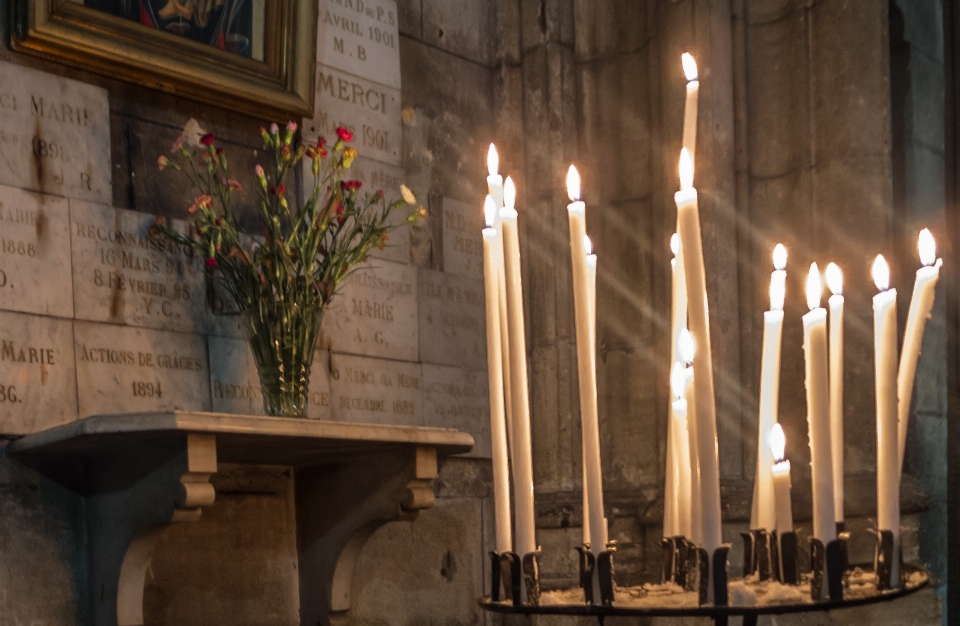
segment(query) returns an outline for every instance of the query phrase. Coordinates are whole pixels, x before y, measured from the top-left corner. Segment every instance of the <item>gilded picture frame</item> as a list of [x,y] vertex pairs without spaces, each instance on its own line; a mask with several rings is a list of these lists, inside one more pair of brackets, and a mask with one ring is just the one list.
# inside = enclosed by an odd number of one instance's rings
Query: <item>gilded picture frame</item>
[[[19,51],[259,117],[280,119],[282,115],[309,116],[313,115],[317,30],[317,0],[267,0],[259,2],[257,59],[173,32],[143,25],[149,22],[145,9],[142,23],[105,10],[90,7],[94,2],[79,0],[11,0],[11,48]],[[223,6],[224,1],[168,0],[167,10],[172,5],[184,10],[179,14],[188,16],[198,7]]]

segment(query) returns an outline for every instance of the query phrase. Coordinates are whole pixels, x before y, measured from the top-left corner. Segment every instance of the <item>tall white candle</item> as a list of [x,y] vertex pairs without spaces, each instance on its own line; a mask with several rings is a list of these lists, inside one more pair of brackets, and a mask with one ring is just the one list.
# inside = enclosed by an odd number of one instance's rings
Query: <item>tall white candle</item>
[[772,428],[769,435],[769,442],[774,462],[770,471],[773,480],[775,499],[775,524],[778,535],[793,531],[793,519],[792,515],[790,462],[785,459],[785,438],[782,428],[779,424],[775,424]]
[[687,453],[689,457],[689,500],[680,502],[688,507],[688,512],[681,511],[681,516],[690,519],[683,535],[699,546],[703,541],[702,493],[697,422],[695,418],[696,406],[696,396],[694,368],[686,365],[693,362],[696,349],[695,341],[688,329],[683,330],[679,344],[680,360],[673,368],[684,374],[682,378],[686,411],[687,441]]
[[687,430],[687,422],[689,401],[688,397],[691,393],[692,369],[680,362],[676,362],[672,368],[670,380],[673,397],[671,416],[672,423],[668,429],[673,438],[673,453],[676,461],[667,467],[667,486],[664,491],[674,500],[673,506],[675,518],[673,528],[668,528],[665,521],[665,536],[682,536],[691,539],[691,500],[693,496],[691,480],[691,460],[689,452],[689,436]]
[[[596,354],[596,280],[597,258],[592,252],[592,243],[587,235],[583,235],[583,242],[586,258],[588,298],[588,307],[590,315],[590,329],[589,334],[592,344],[590,354],[595,364]],[[586,487],[588,481],[587,477],[586,448],[582,446],[582,465],[583,505],[584,519],[582,532],[584,544],[589,544],[591,529],[589,519],[589,496]]]
[[877,521],[878,529],[892,531],[894,539],[894,557],[891,563],[891,587],[899,587],[899,552],[900,520],[900,469],[898,465],[897,348],[896,289],[889,289],[890,269],[882,255],[878,255],[873,266],[873,276],[875,284],[880,291],[873,299],[874,319],[876,412],[877,426]]
[[833,490],[835,522],[840,523],[844,521],[844,422],[843,399],[843,371],[844,367],[843,346],[843,316],[844,312],[843,277],[840,268],[832,262],[827,265],[825,273],[828,286],[832,294],[828,301],[829,311],[829,390],[831,451],[834,491]]
[[898,431],[899,461],[898,468],[902,471],[910,413],[910,408],[917,365],[921,350],[924,331],[927,320],[930,316],[934,302],[936,285],[942,260],[936,258],[936,243],[930,231],[925,228],[920,233],[918,240],[918,249],[923,266],[917,272],[906,325],[897,378],[899,427]]
[[680,160],[680,174],[681,190],[674,195],[678,210],[678,230],[684,255],[684,266],[687,288],[689,327],[697,346],[694,362],[695,407],[694,416],[698,448],[701,491],[701,509],[703,533],[702,544],[712,558],[713,552],[722,544],[717,428],[705,269],[696,189],[693,186],[693,162],[688,150],[682,149]]
[[762,348],[757,459],[751,521],[751,528],[773,530],[776,521],[772,474],[769,470],[773,463],[770,445],[765,439],[778,420],[779,387],[782,331],[783,327],[787,252],[783,244],[778,243],[773,250],[773,262],[775,269],[771,276],[770,287],[770,310],[764,313],[764,328]]
[[697,63],[691,54],[684,52],[681,58],[684,73],[687,80],[682,145],[690,153],[691,159],[695,161],[696,155],[696,137],[697,125],[699,84]]
[[601,468],[595,363],[593,352],[593,342],[590,337],[591,314],[589,301],[590,293],[586,256],[583,244],[585,234],[585,205],[580,199],[580,179],[575,167],[571,165],[567,177],[567,189],[571,202],[568,206],[577,344],[577,354],[582,436],[588,496],[591,551],[598,555],[604,548],[602,477]]
[[500,211],[503,239],[509,333],[511,375],[514,383],[512,387],[513,421],[513,457],[515,506],[516,510],[515,527],[516,536],[515,549],[520,556],[536,551],[534,498],[526,349],[520,259],[517,219],[518,215],[514,207],[515,189],[512,181],[508,176],[504,189],[504,206]]
[[495,254],[498,258],[498,301],[501,331],[500,335],[504,392],[508,442],[511,449],[513,448],[512,391],[514,381],[510,375],[510,356],[507,309],[505,267],[503,260],[503,245],[502,222],[499,215],[499,210],[503,205],[503,178],[498,174],[499,162],[499,156],[494,145],[490,144],[487,157],[488,175],[487,179],[488,193],[492,197],[497,213],[494,223],[497,233]]
[[[684,523],[681,519],[679,500],[682,488],[679,483],[680,465],[680,440],[687,437],[686,429],[687,413],[686,403],[683,404],[684,413],[682,417],[676,414],[676,401],[684,398],[682,389],[679,397],[671,402],[668,414],[668,421],[665,474],[664,523],[664,536],[685,535],[689,522]],[[671,259],[672,277],[671,342],[671,368],[675,368],[679,362],[679,343],[681,331],[686,330],[687,303],[679,236],[676,232],[670,238],[670,247],[675,257]],[[689,441],[685,447],[689,451]],[[681,373],[684,368],[680,362]]]
[[832,461],[830,442],[828,363],[827,311],[820,306],[822,284],[817,264],[813,263],[810,268],[806,286],[806,294],[809,312],[803,316],[807,414],[810,446],[813,516],[813,536],[825,544],[837,538],[834,510]]
[[484,213],[487,227],[482,230],[483,245],[485,301],[488,372],[488,392],[489,396],[496,537],[497,552],[501,554],[512,550],[511,514],[509,485],[510,481],[503,387],[502,357],[500,340],[499,291],[499,265],[503,262],[497,242],[497,230],[492,227],[496,218],[497,208],[492,197],[488,195],[485,200]]

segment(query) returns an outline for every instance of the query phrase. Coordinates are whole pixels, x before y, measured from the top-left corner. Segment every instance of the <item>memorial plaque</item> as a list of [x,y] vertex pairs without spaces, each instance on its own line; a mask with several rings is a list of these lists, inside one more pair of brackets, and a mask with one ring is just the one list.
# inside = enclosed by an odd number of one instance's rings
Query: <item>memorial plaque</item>
[[443,267],[445,272],[479,279],[483,279],[483,245],[481,232],[484,227],[484,219],[481,205],[472,205],[443,197],[442,209],[443,239]]
[[485,310],[483,281],[464,278],[421,268],[418,275],[420,296],[419,303],[420,358],[422,362],[481,369],[486,367]]
[[79,411],[82,417],[99,414],[179,410],[209,411],[211,404],[206,341],[204,336],[78,321],[74,325]]
[[334,420],[361,423],[423,425],[421,368],[419,364],[367,358],[331,353],[330,358],[330,381],[333,403]]
[[[155,218],[147,214],[73,200],[71,204],[71,227],[73,279],[77,318],[167,330],[205,332],[211,323],[207,308],[203,263],[193,250],[168,241],[151,239],[147,231]],[[187,225],[182,222],[174,222],[174,226],[186,233]]]
[[73,317],[73,292],[70,274],[70,246],[69,213],[66,199],[53,196],[37,194],[10,187],[0,187],[0,309],[49,315],[69,318]]
[[72,324],[67,320],[12,313],[0,312],[0,435],[25,435],[73,421],[77,418],[77,393]]
[[370,261],[348,277],[326,313],[321,330],[324,338],[324,345],[336,352],[390,358],[407,361],[418,361],[417,282],[417,270],[412,267],[381,261]]
[[107,91],[102,88],[0,61],[0,158],[4,165],[0,170],[0,183],[50,194],[101,202],[110,202],[112,197],[111,176],[109,109]]
[[[388,203],[401,198],[400,185],[404,183],[405,177],[403,168],[360,157],[354,161],[345,175],[346,180],[358,180],[363,184],[358,193],[358,198],[382,190]],[[389,239],[384,249],[373,251],[370,257],[400,263],[410,263],[410,225],[404,225],[389,233]],[[309,193],[312,189],[314,182],[311,168],[313,164],[306,157],[302,163],[302,173],[304,181],[305,193]],[[417,206],[405,205],[395,211],[390,218],[391,225],[400,225],[410,213],[416,210]]]
[[[209,343],[212,410],[216,412],[261,415],[265,414],[259,378],[254,358],[247,341],[220,337],[209,337]],[[311,376],[307,417],[315,419],[331,419],[331,400],[327,370],[329,366],[328,352],[317,350]]]
[[468,456],[487,458],[491,457],[489,402],[487,375],[486,371],[474,370],[427,364],[423,364],[424,408],[424,426],[452,428],[469,433],[475,439],[475,444]]
[[397,3],[392,0],[319,0],[319,17],[317,51],[317,61],[321,64],[400,90],[400,63]]
[[353,132],[355,138],[352,144],[363,156],[394,165],[401,165],[400,147],[402,139],[400,108],[400,90],[367,80],[318,63],[316,74],[316,87],[315,110],[313,118],[304,120],[303,130],[305,143],[319,136],[326,136],[331,142],[336,138],[335,129],[339,126],[345,126]]

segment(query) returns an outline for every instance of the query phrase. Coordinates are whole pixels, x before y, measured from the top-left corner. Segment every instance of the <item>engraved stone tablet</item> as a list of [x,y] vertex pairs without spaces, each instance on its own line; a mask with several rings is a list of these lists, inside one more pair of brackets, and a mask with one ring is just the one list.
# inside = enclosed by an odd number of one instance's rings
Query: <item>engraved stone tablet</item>
[[424,408],[424,426],[452,428],[467,432],[474,437],[475,444],[468,456],[487,458],[491,457],[489,401],[486,371],[470,370],[452,367],[423,364]]
[[[171,242],[150,239],[148,232],[154,218],[147,214],[78,201],[71,201],[71,229],[74,288],[77,318],[168,330],[204,332],[210,324],[206,303],[202,261],[190,248],[181,247]],[[174,222],[174,226],[186,232],[186,223]]]
[[110,131],[108,97],[105,89],[0,61],[0,162],[0,183],[50,194],[110,203],[112,196],[110,176]]
[[423,425],[421,368],[419,364],[367,358],[331,353],[330,358],[330,380],[333,402],[333,415],[335,420],[364,423]]
[[407,361],[418,361],[417,286],[417,270],[412,267],[381,261],[370,261],[347,278],[340,292],[334,298],[325,316],[321,329],[325,346],[336,352],[390,358]]
[[482,206],[475,206],[447,198],[443,198],[442,210],[443,238],[443,268],[445,272],[481,279],[483,278],[483,253],[481,232],[484,226]]
[[345,126],[353,132],[355,138],[352,144],[363,156],[394,165],[401,165],[400,145],[402,138],[400,110],[400,92],[398,88],[389,87],[322,65],[317,65],[315,111],[313,119],[305,119],[303,129],[305,142],[322,135],[332,142],[336,138],[335,129],[339,126]]
[[[214,412],[261,415],[265,413],[260,384],[255,362],[247,341],[243,340],[215,337],[209,337],[212,407]],[[331,400],[327,370],[329,364],[327,351],[317,351],[311,376],[307,417],[317,419],[331,419]]]
[[397,3],[392,0],[319,0],[319,20],[317,50],[317,62],[397,89],[401,86]]
[[423,362],[482,369],[486,366],[486,355],[484,292],[483,281],[464,278],[420,268],[418,277],[420,298],[419,303],[420,357]]
[[211,403],[206,342],[204,336],[77,321],[74,326],[77,378],[80,415],[84,417],[97,414],[177,410],[209,411]]
[[77,401],[72,322],[53,318],[0,312],[0,435],[23,435],[50,428],[75,420],[77,416]]
[[0,187],[0,309],[28,312],[68,318],[73,317],[73,293],[70,275],[70,251],[69,214],[66,200],[54,196],[37,194],[9,187]]

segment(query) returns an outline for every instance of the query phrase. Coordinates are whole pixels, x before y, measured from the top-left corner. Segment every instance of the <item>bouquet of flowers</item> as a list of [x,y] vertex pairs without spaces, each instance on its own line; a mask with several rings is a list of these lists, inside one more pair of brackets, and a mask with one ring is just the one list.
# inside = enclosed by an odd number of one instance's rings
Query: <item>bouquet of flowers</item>
[[[182,172],[199,193],[188,210],[193,216],[191,237],[185,236],[158,218],[150,230],[153,237],[166,238],[200,251],[210,272],[217,276],[240,310],[258,368],[266,411],[272,415],[305,416],[311,362],[324,311],[345,279],[377,248],[383,249],[393,229],[413,222],[426,211],[421,207],[395,225],[390,215],[405,204],[416,204],[416,199],[407,187],[401,186],[402,199],[387,202],[382,191],[360,194],[361,182],[345,177],[358,152],[348,145],[354,137],[347,128],[338,128],[332,146],[322,136],[315,144],[295,146],[297,124],[290,122],[283,131],[275,124],[261,132],[270,170],[256,165],[256,188],[262,232],[240,233],[230,198],[243,186],[229,174],[227,157],[212,134],[204,133],[192,119],[172,147],[173,157],[159,156],[158,169]],[[302,204],[288,191],[286,180],[305,158],[309,159],[314,183]]]

